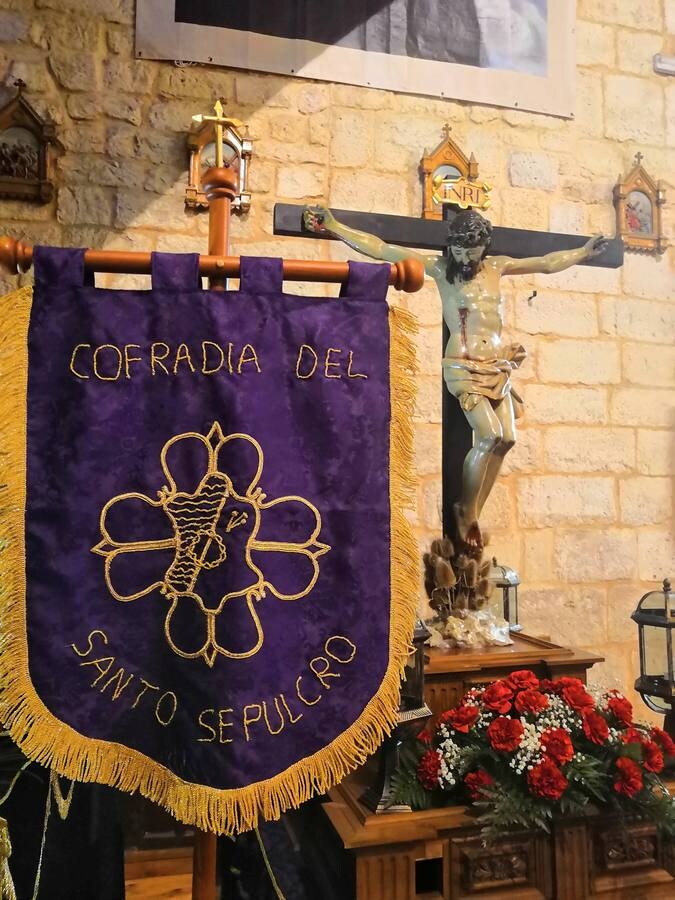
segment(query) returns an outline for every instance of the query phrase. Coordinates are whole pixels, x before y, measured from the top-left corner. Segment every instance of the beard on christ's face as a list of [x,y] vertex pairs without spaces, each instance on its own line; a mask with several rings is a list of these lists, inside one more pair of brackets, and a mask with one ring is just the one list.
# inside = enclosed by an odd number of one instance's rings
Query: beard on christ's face
[[449,249],[447,271],[448,276],[453,280],[458,276],[465,281],[471,280],[477,273],[486,250],[485,245],[480,245],[473,247],[466,247],[450,244]]

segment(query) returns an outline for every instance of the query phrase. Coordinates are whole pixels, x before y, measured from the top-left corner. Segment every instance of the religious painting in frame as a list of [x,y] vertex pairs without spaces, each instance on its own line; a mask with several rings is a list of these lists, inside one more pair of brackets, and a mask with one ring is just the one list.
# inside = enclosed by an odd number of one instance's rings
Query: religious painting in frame
[[575,2],[571,0],[429,0],[352,0],[329,5],[315,0],[298,0],[280,5],[258,0],[243,4],[224,4],[215,0],[137,0],[136,56],[140,58],[185,60],[466,101],[539,112],[570,118],[574,115],[575,46]]
[[642,165],[643,154],[639,152],[635,156],[633,168],[624,180],[620,180],[614,189],[614,200],[617,218],[617,232],[623,240],[626,249],[636,252],[662,254],[667,246],[663,233],[661,208],[665,202],[665,191],[662,182],[655,180]]

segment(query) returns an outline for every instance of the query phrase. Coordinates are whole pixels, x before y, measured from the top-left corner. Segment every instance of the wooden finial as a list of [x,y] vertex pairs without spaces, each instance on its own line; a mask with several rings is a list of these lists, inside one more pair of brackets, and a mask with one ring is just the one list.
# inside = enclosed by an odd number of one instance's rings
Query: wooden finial
[[664,578],[663,583],[663,591],[667,594],[671,592],[671,583],[669,579],[668,578]]

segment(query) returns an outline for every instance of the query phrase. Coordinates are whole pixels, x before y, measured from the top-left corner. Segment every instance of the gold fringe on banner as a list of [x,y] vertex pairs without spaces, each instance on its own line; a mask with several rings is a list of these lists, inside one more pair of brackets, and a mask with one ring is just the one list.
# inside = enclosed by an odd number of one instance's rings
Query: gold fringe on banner
[[326,792],[373,753],[397,722],[400,681],[411,647],[418,593],[418,550],[412,529],[403,511],[412,504],[414,486],[412,411],[415,394],[415,355],[412,337],[417,327],[411,314],[398,308],[389,309],[391,422],[390,426],[391,588],[389,663],[379,688],[356,721],[330,744],[273,777],[240,789],[222,790],[183,781],[171,771],[139,752],[120,744],[86,737],[56,718],[37,695],[29,674],[26,621],[25,542],[27,375],[27,332],[33,288],[26,286],[0,299],[0,719],[26,756],[70,779],[105,784],[127,792],[138,792],[166,809],[178,820],[212,833],[231,834],[255,828],[259,819],[276,820],[286,809],[299,806],[313,795]]

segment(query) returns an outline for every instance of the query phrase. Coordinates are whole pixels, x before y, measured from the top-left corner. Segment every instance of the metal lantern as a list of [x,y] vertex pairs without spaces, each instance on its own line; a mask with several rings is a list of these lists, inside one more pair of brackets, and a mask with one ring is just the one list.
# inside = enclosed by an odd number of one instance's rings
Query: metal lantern
[[670,579],[664,579],[662,589],[651,591],[643,596],[631,618],[637,623],[639,631],[640,675],[635,683],[635,689],[642,697],[648,707],[654,711],[666,714],[666,728],[672,735],[675,730],[675,718],[673,714],[673,704],[675,700],[675,661],[673,653],[673,631],[675,627],[675,599],[672,594]]
[[488,579],[493,583],[495,588],[493,604],[496,614],[501,615],[509,624],[509,631],[514,632],[521,632],[522,628],[518,621],[518,587],[520,580],[516,571],[507,566],[498,564],[496,557],[492,558],[492,566],[488,574]]
[[407,811],[411,811],[409,806],[394,803],[394,793],[393,778],[399,766],[399,755],[402,742],[410,733],[415,734],[422,728],[422,723],[433,715],[424,698],[424,644],[431,634],[419,618],[415,626],[412,643],[413,648],[406,662],[405,671],[401,686],[401,695],[398,716],[398,722],[391,735],[385,739],[380,750],[377,771],[372,784],[361,797],[361,802],[376,814]]

